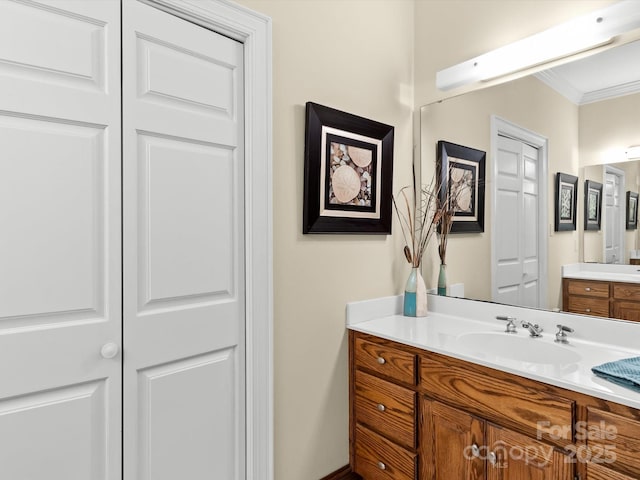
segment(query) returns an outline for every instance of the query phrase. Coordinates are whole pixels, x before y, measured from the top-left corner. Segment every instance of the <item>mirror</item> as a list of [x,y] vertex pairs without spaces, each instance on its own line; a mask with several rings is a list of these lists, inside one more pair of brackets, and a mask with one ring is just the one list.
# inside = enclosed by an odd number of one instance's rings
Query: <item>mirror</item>
[[[492,253],[512,241],[528,242],[546,265],[537,281],[539,285],[538,301],[515,301],[507,297],[499,302],[549,309],[562,308],[561,265],[583,262],[603,262],[607,225],[603,221],[600,230],[584,230],[585,179],[605,184],[604,165],[613,166],[626,173],[624,191],[640,192],[640,162],[627,160],[625,153],[627,147],[640,144],[640,62],[640,41],[635,41],[553,69],[423,106],[420,111],[420,133],[422,182],[428,184],[435,172],[437,140],[442,140],[487,152],[485,195],[485,230],[481,234],[450,234],[447,249],[447,280],[449,285],[464,284],[464,298],[493,301],[492,282],[499,275],[498,266],[492,265]],[[531,174],[538,179],[540,215],[546,215],[545,225],[538,225],[539,231],[515,240],[510,237],[509,223],[526,228],[527,211],[535,211],[535,205],[517,215],[510,202],[493,191],[500,187],[494,180],[499,162],[493,161],[498,151],[496,143],[500,125],[507,125],[545,140],[545,147],[540,147],[539,155],[546,155],[546,165],[531,163]],[[555,181],[557,171],[578,177],[576,221],[576,231],[554,231]],[[629,263],[630,251],[640,249],[638,230],[623,230],[624,245],[621,263]],[[425,262],[425,278],[437,284],[437,253],[433,262]],[[616,86],[590,85],[586,80],[601,80],[607,77]],[[577,80],[577,87],[570,88],[564,78],[573,75]],[[606,63],[599,63],[595,60],[602,54]],[[588,92],[581,96],[580,89]]]

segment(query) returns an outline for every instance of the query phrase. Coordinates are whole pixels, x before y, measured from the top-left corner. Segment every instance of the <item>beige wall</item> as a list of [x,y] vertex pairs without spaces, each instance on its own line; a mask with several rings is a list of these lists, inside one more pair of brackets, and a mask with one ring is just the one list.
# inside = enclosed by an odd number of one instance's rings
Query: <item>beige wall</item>
[[[588,179],[603,183],[603,164],[612,164],[625,172],[625,191],[640,192],[640,161],[627,162],[625,154],[627,147],[640,144],[640,122],[637,115],[640,110],[640,93],[581,106],[579,113],[580,128],[579,143],[581,178],[580,184],[584,186],[584,180]],[[603,230],[584,232],[583,259],[589,262],[603,262]],[[639,230],[629,230],[625,236],[625,264],[629,259],[629,250],[640,248]]]
[[237,0],[240,4],[269,16],[273,19],[274,296],[275,446],[276,480],[315,480],[348,463],[347,352],[344,312],[346,302],[401,293],[408,271],[402,252],[396,222],[393,236],[325,236],[301,234],[305,102],[312,101],[387,123],[395,126],[394,192],[410,181],[413,135],[412,115],[415,107],[435,98],[433,79],[438,69],[601,5],[611,1],[561,0],[543,3],[533,0]]
[[302,235],[302,218],[305,106],[308,100],[395,126],[394,188],[409,182],[412,156],[413,1],[332,0],[240,0],[241,4],[271,17],[273,21],[273,81],[274,273],[275,467],[277,480],[314,480],[324,476],[348,463],[348,396],[345,306],[347,302],[401,293],[409,271],[395,236]]
[[[493,186],[490,127],[493,114],[549,139],[547,186],[548,221],[550,225],[551,235],[548,239],[548,302],[545,308],[560,307],[560,265],[578,261],[578,232],[553,232],[555,174],[560,171],[578,176],[578,107],[533,77],[526,77],[509,83],[481,90],[424,107],[421,111],[423,158],[426,177],[431,178],[435,163],[435,145],[439,139],[471,147],[487,152],[485,193],[485,232],[480,234],[454,234],[449,237],[447,258],[449,283],[465,283],[465,297],[491,300],[491,227],[493,219],[491,210]],[[425,267],[439,262],[435,255],[430,262],[425,262]],[[433,280],[434,271],[427,275]]]

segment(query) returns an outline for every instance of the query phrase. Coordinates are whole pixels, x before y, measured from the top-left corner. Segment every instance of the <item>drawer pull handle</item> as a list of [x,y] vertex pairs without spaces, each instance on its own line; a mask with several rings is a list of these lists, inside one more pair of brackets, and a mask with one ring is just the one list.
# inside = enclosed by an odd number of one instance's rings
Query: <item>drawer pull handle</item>
[[377,403],[377,409],[381,412],[383,412],[387,409],[386,408],[383,404],[379,403],[378,405]]
[[497,464],[497,454],[496,456],[495,452],[489,452],[487,458],[490,464],[494,466]]
[[474,443],[471,447],[471,452],[473,457],[475,458],[479,458],[480,456],[480,450],[477,444]]
[[386,470],[386,464],[380,461],[378,463],[378,467],[382,470]]
[[381,365],[385,364],[386,362],[386,361],[383,357],[379,356],[377,359],[377,362]]
[[590,307],[589,309],[588,307],[586,310],[587,313],[590,313],[591,311]]
[[585,287],[585,291],[590,292],[591,290],[591,288],[589,287]]

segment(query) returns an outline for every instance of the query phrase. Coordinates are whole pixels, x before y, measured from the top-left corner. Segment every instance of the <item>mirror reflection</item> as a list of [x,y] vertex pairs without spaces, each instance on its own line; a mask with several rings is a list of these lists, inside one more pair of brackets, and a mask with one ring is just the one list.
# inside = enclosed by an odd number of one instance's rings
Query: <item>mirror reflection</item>
[[[640,192],[640,159],[628,158],[629,146],[640,145],[640,61],[640,40],[540,73],[421,107],[420,116],[422,175],[423,183],[428,183],[435,173],[436,143],[441,140],[487,152],[485,192],[485,228],[483,233],[458,233],[450,235],[447,253],[447,279],[450,295],[544,309],[563,309],[563,267],[583,268],[575,264],[617,264],[626,275],[640,274],[634,264],[640,263],[640,240],[637,229],[627,229],[627,192]],[[555,223],[556,209],[563,207],[556,196],[556,176],[559,172],[577,177],[575,230],[557,231]],[[594,229],[595,213],[592,208],[591,226],[585,230],[585,180],[602,185],[600,227]],[[439,264],[425,265],[425,278],[436,279]],[[580,311],[607,317],[603,311]]]

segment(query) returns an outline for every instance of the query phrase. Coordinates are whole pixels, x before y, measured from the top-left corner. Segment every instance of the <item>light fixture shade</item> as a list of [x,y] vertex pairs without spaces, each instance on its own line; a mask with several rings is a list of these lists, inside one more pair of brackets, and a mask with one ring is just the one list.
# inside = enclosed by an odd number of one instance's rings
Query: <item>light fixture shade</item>
[[471,83],[495,78],[587,50],[610,42],[615,36],[640,27],[640,3],[636,0],[625,0],[605,8],[576,18],[547,30],[440,71],[436,75],[436,87],[441,90],[448,90]]
[[628,160],[635,159],[640,159],[640,145],[635,145],[637,146],[632,146],[627,148],[626,152],[626,156]]

